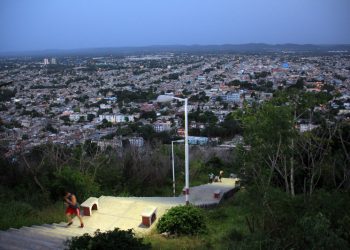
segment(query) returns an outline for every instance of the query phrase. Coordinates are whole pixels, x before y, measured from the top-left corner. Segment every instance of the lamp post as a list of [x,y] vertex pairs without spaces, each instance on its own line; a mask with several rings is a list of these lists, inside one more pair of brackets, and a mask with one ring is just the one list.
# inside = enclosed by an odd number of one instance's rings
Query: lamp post
[[186,98],[180,98],[172,96],[166,95],[161,95],[157,97],[157,102],[163,103],[172,101],[173,99],[178,100],[182,102],[184,102],[185,122],[185,195],[186,205],[190,204],[189,203],[189,154],[188,135],[188,107],[187,109],[188,103],[188,99]]
[[173,141],[171,142],[172,146],[172,167],[173,183],[173,194],[174,198],[176,194],[175,185],[175,171],[174,156],[174,150],[173,146],[174,142],[176,143],[180,143],[185,141],[183,140],[175,140],[177,141]]

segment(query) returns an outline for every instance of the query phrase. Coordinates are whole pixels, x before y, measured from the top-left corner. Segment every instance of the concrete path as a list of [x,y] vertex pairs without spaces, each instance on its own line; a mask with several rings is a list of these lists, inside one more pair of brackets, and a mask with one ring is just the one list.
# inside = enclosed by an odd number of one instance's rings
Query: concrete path
[[[178,197],[123,197],[101,196],[99,199],[99,210],[93,210],[92,216],[83,216],[85,228],[79,228],[79,222],[77,218],[73,219],[73,224],[68,229],[65,222],[57,224],[45,224],[40,226],[24,227],[17,229],[10,229],[6,231],[0,231],[0,249],[63,249],[65,240],[74,236],[78,236],[87,233],[91,234],[98,229],[102,231],[112,230],[117,227],[124,230],[133,228],[139,235],[147,234],[155,227],[156,223],[153,223],[151,227],[146,227],[141,224],[141,213],[149,206],[157,207],[157,220],[170,208],[178,205],[185,204],[185,197],[181,195]],[[238,179],[233,179],[223,178],[222,182],[202,185],[190,188],[190,203],[197,206],[211,206],[219,203],[227,193],[232,192]],[[214,198],[214,192],[219,189],[221,193],[219,198]]]

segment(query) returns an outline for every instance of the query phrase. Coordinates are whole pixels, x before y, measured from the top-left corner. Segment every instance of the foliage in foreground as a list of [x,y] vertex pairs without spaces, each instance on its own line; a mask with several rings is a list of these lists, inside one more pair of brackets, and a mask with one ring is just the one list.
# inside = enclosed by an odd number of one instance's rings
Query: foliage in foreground
[[274,188],[270,189],[267,196],[263,196],[255,189],[248,188],[240,191],[214,209],[203,209],[207,227],[206,234],[192,235],[184,235],[166,238],[154,233],[147,237],[147,241],[152,243],[153,249],[240,249],[244,250],[259,249],[350,249],[350,231],[347,225],[350,223],[348,212],[350,208],[349,194],[344,192],[334,192],[319,190],[310,197],[302,195],[297,195],[293,198],[281,190]]
[[157,229],[160,233],[167,232],[172,234],[189,235],[193,235],[203,233],[206,229],[205,219],[201,209],[193,206],[178,206],[170,209],[168,211],[159,221],[157,225]]
[[[64,209],[63,202],[47,203],[47,197],[43,194],[38,193],[35,189],[31,189],[31,186],[25,186],[26,182],[21,185],[17,185],[16,187],[10,188],[0,185],[0,230],[5,230],[9,228],[19,228],[22,226],[30,226],[34,224],[39,225],[39,224],[59,222],[65,220]],[[25,198],[21,195],[25,193]]]
[[266,196],[255,189],[250,189],[243,193],[239,202],[242,207],[245,211],[245,223],[248,231],[242,234],[241,240],[231,240],[231,244],[235,245],[239,244],[242,249],[350,249],[350,244],[349,229],[345,226],[349,219],[347,211],[350,209],[349,194],[340,192],[331,192],[319,190],[310,197],[306,197],[303,195],[296,195],[293,199],[281,190],[275,188],[271,188]]
[[89,250],[112,249],[133,249],[146,250],[151,249],[151,243],[143,243],[143,238],[136,238],[134,233],[131,229],[127,230],[120,230],[119,228],[115,228],[112,232],[112,230],[105,232],[101,232],[98,230],[94,233],[94,237],[88,234],[81,235],[83,236],[74,237],[66,242],[67,249],[72,250]]

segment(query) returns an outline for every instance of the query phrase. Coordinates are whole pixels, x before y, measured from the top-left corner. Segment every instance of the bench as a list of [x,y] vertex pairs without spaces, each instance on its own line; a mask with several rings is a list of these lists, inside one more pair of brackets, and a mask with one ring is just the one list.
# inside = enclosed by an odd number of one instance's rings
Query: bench
[[86,216],[91,216],[92,214],[92,210],[98,210],[98,198],[94,197],[90,197],[80,205],[83,210],[83,215]]
[[231,173],[229,177],[233,179],[238,177],[237,176],[237,175],[233,173]]
[[236,179],[235,182],[235,187],[240,187],[240,179]]
[[182,194],[185,195],[186,195],[186,191],[188,195],[190,191],[189,189],[187,190],[185,186],[182,190]]
[[142,224],[146,226],[150,227],[152,223],[156,220],[156,215],[157,209],[158,208],[149,206],[149,207],[146,208],[141,215],[142,217]]
[[218,189],[214,191],[214,197],[215,199],[219,199],[220,197],[221,191],[222,190]]

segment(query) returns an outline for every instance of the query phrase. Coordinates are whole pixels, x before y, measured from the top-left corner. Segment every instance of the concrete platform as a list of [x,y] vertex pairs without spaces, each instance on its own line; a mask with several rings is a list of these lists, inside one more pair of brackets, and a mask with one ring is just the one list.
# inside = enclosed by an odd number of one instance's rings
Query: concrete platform
[[[124,230],[132,228],[138,233],[144,234],[148,232],[153,228],[157,221],[153,223],[151,227],[146,227],[141,224],[141,215],[145,208],[149,206],[157,207],[157,220],[166,212],[166,210],[174,206],[185,204],[185,197],[182,195],[178,197],[121,197],[101,196],[99,199],[99,210],[93,212],[92,216],[84,216],[84,224],[89,228],[101,229],[102,231],[107,230],[112,230],[116,227]],[[237,179],[223,178],[221,182],[206,184],[190,188],[190,203],[197,206],[214,205],[220,203],[226,193],[234,189]],[[222,193],[219,199],[214,198],[214,191],[220,189]],[[76,218],[75,222],[78,226],[78,221]]]

